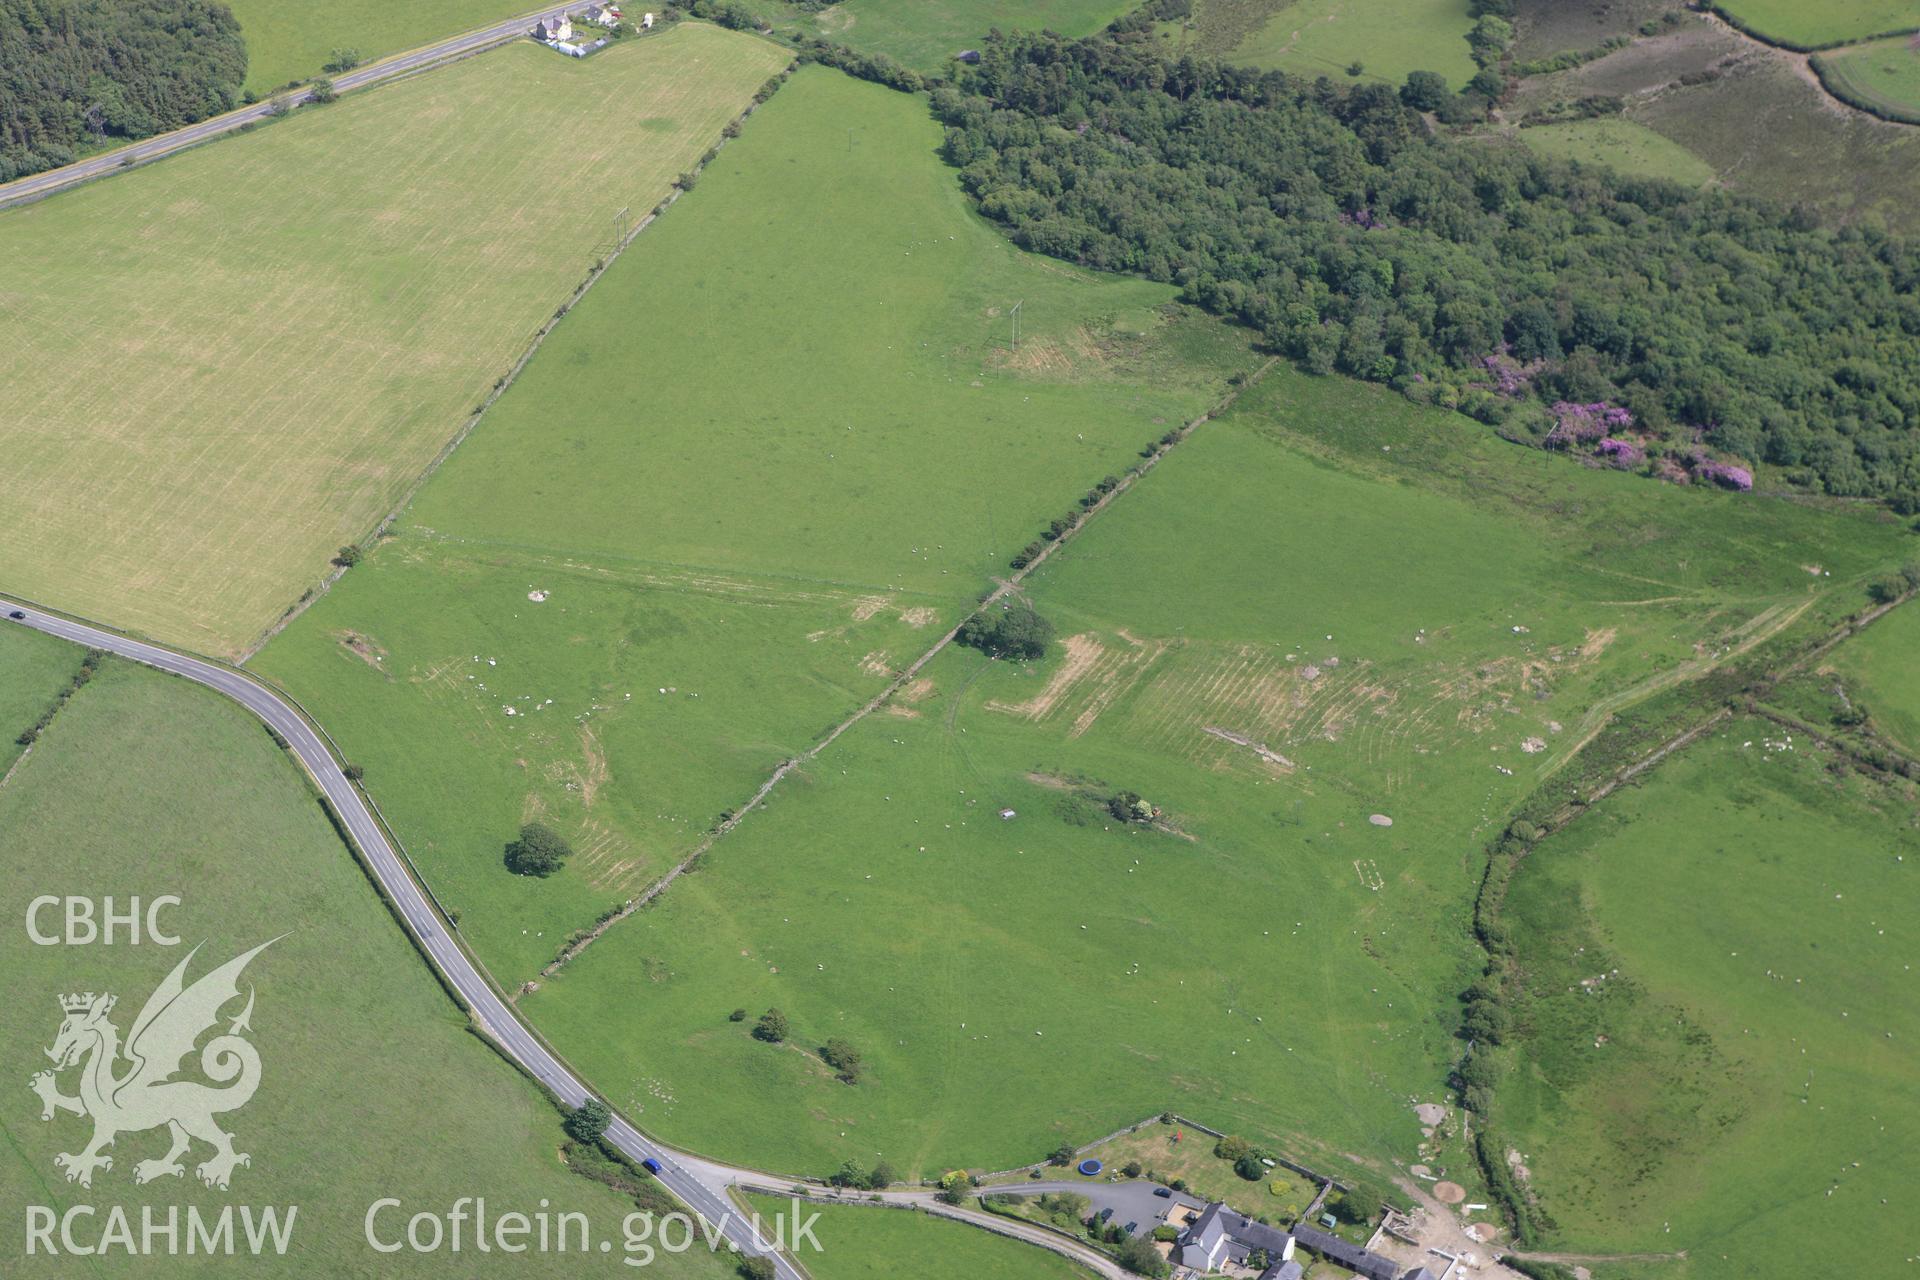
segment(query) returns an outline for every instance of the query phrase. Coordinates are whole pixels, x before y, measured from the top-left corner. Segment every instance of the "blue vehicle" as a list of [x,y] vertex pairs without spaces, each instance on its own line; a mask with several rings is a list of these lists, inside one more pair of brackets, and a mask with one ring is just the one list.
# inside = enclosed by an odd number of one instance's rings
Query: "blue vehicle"
[[659,1175],[662,1171],[662,1166],[658,1160],[650,1157],[642,1159],[642,1166],[652,1174]]

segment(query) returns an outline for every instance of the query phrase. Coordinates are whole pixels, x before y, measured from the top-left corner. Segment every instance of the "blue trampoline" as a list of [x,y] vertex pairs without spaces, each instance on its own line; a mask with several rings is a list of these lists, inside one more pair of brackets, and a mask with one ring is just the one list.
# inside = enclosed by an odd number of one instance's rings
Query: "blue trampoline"
[[1098,1174],[1104,1166],[1100,1160],[1089,1158],[1079,1163],[1078,1172],[1083,1175],[1091,1177]]

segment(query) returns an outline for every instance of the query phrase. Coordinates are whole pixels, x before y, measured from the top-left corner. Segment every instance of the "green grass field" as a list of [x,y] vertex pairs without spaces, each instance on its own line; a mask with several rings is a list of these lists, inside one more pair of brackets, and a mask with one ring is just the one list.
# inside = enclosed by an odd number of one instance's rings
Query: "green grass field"
[[[1037,671],[950,650],[924,671],[927,686],[844,737],[713,852],[703,871],[607,934],[524,1005],[593,1078],[665,1136],[781,1170],[819,1172],[881,1152],[904,1172],[1007,1167],[1169,1107],[1217,1126],[1273,1138],[1302,1159],[1411,1157],[1419,1133],[1408,1099],[1436,1095],[1453,1056],[1452,999],[1479,963],[1466,921],[1486,831],[1623,701],[1830,604],[1800,565],[1816,546],[1852,605],[1859,575],[1902,547],[1900,527],[1653,485],[1501,445],[1470,424],[1374,389],[1276,371],[1242,406],[1203,429],[1031,581],[1035,602],[1068,639]],[[1099,804],[1117,788],[1134,789],[1166,809],[1165,830],[1120,827]],[[840,1084],[811,1051],[833,1035],[852,1040],[871,1064],[862,1084]],[[777,1049],[753,1040],[729,1010],[788,1012],[796,1038]]]
[[1617,116],[1526,128],[1516,135],[1531,149],[1543,155],[1590,164],[1606,165],[1626,173],[1665,179],[1696,187],[1711,181],[1715,175],[1712,167],[1677,143],[1641,125]]
[[1052,30],[1074,38],[1092,33],[1135,7],[1129,0],[844,0],[812,15],[788,5],[765,4],[759,10],[783,32],[793,23],[803,30],[867,52],[883,53],[923,72],[944,73],[956,53],[979,46],[990,30]]
[[1715,7],[1732,16],[1741,26],[1763,38],[1797,48],[1817,48],[1920,28],[1920,17],[1910,0],[1822,0],[1818,3],[1807,3],[1803,0],[1719,0]]
[[291,4],[286,0],[233,0],[230,6],[239,21],[248,52],[247,88],[262,96],[288,83],[319,75],[337,48],[357,50],[363,62],[370,62],[515,15],[536,11],[524,0],[416,0],[404,5],[383,4],[368,0],[332,0],[325,4]]
[[1868,43],[1821,55],[1818,60],[1822,76],[1856,103],[1868,104],[1886,117],[1920,123],[1920,47],[1910,35]]
[[1920,611],[1910,604],[1897,609],[1856,638],[1836,650],[1829,663],[1843,677],[1854,694],[1866,700],[1874,727],[1909,753],[1920,755],[1920,667],[1914,656],[1920,653]]
[[0,538],[0,585],[74,611],[222,655],[241,651],[322,575],[338,546],[362,538],[417,477],[609,244],[616,210],[650,208],[785,58],[760,39],[692,25],[578,63],[531,46],[504,49],[0,215],[0,451],[7,455],[13,508]]
[[[1037,529],[1149,440],[1210,404],[1233,370],[1251,367],[1245,336],[1187,311],[1162,315],[1168,287],[1093,276],[1018,252],[975,216],[933,152],[941,133],[920,102],[824,69],[797,75],[562,324],[529,369],[422,492],[390,539],[258,657],[259,668],[296,691],[365,768],[379,802],[504,981],[530,978],[572,931],[650,882],[775,769],[884,687],[892,672],[926,649]],[[525,817],[549,819],[583,851],[563,875],[533,883],[505,872],[500,849]],[[1009,353],[1007,307],[1024,300],[1022,348]]]
[[[1399,85],[1412,70],[1437,71],[1458,88],[1474,75],[1476,68],[1464,37],[1473,25],[1467,0],[1297,0],[1277,9],[1226,54],[1231,61],[1313,77],[1324,75],[1344,83],[1349,65],[1357,61],[1364,69],[1361,78]],[[1240,6],[1213,0],[1197,7],[1196,18],[1203,30],[1214,3],[1229,11]]]
[[[287,1256],[194,1259],[195,1275],[445,1275],[447,1255],[377,1254],[364,1241],[362,1221],[376,1198],[398,1196],[411,1211],[444,1210],[460,1195],[485,1195],[495,1211],[580,1210],[601,1233],[616,1234],[632,1203],[558,1166],[559,1116],[547,1100],[470,1032],[339,840],[296,767],[249,717],[213,694],[145,669],[113,660],[77,695],[0,791],[0,901],[11,924],[0,940],[9,985],[0,1066],[8,1083],[0,1113],[0,1193],[11,1206],[125,1205],[137,1225],[140,1206],[299,1206]],[[257,1096],[221,1121],[253,1163],[236,1171],[230,1193],[204,1189],[192,1175],[135,1186],[132,1166],[165,1150],[165,1132],[122,1133],[90,1191],[65,1183],[52,1158],[86,1142],[87,1122],[65,1113],[46,1123],[27,1084],[60,1026],[62,993],[107,990],[120,998],[113,1019],[125,1034],[147,996],[194,945],[202,946],[189,979],[259,943],[284,934],[245,971],[257,999],[250,1026],[264,1066]],[[184,901],[161,918],[182,945],[35,946],[23,926],[29,900],[41,894],[154,898],[171,892]],[[25,1258],[24,1213],[10,1212],[0,1247],[25,1275],[144,1275],[168,1264],[118,1255],[90,1260]],[[578,1276],[579,1254],[479,1255],[463,1253],[459,1274]],[[0,632],[0,703],[16,699],[32,646],[24,632]],[[720,1277],[727,1270],[703,1252],[657,1263],[671,1275]],[[57,931],[57,910],[41,919]]]
[[1687,1252],[1688,1258],[1645,1273],[1693,1280],[1775,1273],[1813,1237],[1822,1241],[1820,1269],[1835,1275],[1900,1275],[1912,1251],[1892,1206],[1920,1176],[1920,1126],[1908,1101],[1920,1087],[1920,1015],[1912,998],[1913,921],[1920,918],[1920,836],[1911,784],[1895,789],[1829,772],[1824,753],[1764,720],[1739,720],[1666,762],[1643,784],[1613,797],[1522,862],[1507,902],[1530,995],[1519,1010],[1521,1065],[1498,1092],[1497,1117],[1531,1173],[1531,1185],[1559,1227],[1550,1246],[1581,1252]]
[[[806,1247],[798,1254],[814,1280],[894,1280],[906,1274],[928,1280],[1070,1280],[1088,1275],[1087,1270],[1054,1253],[970,1226],[915,1212],[876,1208],[799,1205],[801,1216],[819,1215],[811,1233],[821,1246],[817,1253]],[[771,1225],[782,1215],[791,1224],[796,1202],[772,1196],[747,1197],[749,1207]]]
[[0,644],[0,774],[4,774],[23,751],[16,736],[32,727],[72,679],[83,656],[68,643],[22,627],[9,627],[5,642]]

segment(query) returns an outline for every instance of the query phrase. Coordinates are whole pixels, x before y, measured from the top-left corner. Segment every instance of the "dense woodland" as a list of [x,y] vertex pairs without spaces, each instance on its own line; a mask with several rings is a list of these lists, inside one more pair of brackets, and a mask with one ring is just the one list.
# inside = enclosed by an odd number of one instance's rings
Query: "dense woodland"
[[1127,23],[1078,42],[1047,34],[996,35],[933,99],[948,129],[944,150],[971,194],[1022,246],[1094,267],[1180,283],[1191,299],[1250,324],[1307,367],[1391,383],[1413,398],[1459,406],[1516,440],[1582,452],[1596,462],[1738,489],[1752,485],[1748,463],[1773,463],[1775,478],[1835,494],[1883,497],[1904,513],[1920,510],[1920,251],[1873,228],[1824,228],[1806,214],[1753,199],[1553,162],[1498,143],[1442,134],[1408,89],[1336,84],[1187,58],[1167,62]]
[[0,182],[66,163],[88,144],[115,139],[136,139],[191,123],[239,104],[247,57],[237,20],[220,0],[0,0]]

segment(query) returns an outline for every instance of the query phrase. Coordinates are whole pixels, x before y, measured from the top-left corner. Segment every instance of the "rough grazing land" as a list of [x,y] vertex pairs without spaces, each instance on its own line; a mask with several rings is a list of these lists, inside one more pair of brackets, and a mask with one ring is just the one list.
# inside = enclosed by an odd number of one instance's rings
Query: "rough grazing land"
[[845,0],[812,15],[791,5],[763,5],[760,10],[784,31],[787,24],[776,20],[787,15],[802,29],[866,52],[884,53],[923,72],[940,73],[960,50],[979,47],[989,30],[1052,30],[1071,36],[1088,35],[1134,8],[1130,0]]
[[1912,783],[1884,784],[1829,770],[1825,751],[1763,719],[1741,719],[1671,759],[1641,785],[1621,792],[1522,861],[1507,900],[1528,996],[1518,1010],[1519,1064],[1499,1089],[1497,1117],[1518,1149],[1542,1208],[1559,1223],[1551,1247],[1590,1252],[1688,1251],[1678,1274],[1693,1280],[1766,1274],[1818,1233],[1830,1274],[1901,1275],[1913,1250],[1894,1207],[1920,1176],[1920,1124],[1909,1101],[1920,1088],[1920,1008],[1913,999],[1913,965],[1920,960],[1920,838]]
[[1714,172],[1710,165],[1678,144],[1645,127],[1625,119],[1613,117],[1526,128],[1518,132],[1518,137],[1534,150],[1545,155],[1592,164],[1604,165],[1629,173],[1661,178],[1696,187],[1713,180]]
[[[128,1204],[138,1231],[138,1206],[300,1206],[287,1256],[195,1258],[196,1276],[445,1275],[445,1255],[377,1255],[363,1242],[362,1219],[375,1198],[397,1195],[414,1208],[449,1206],[458,1195],[485,1195],[492,1204],[582,1211],[610,1232],[632,1205],[558,1166],[559,1118],[552,1105],[467,1030],[323,815],[301,775],[251,719],[213,694],[114,660],[77,696],[0,793],[0,843],[11,855],[0,864],[0,905],[11,925],[0,936],[10,995],[0,1019],[0,1070],[8,1084],[0,1194],[11,1205]],[[235,1171],[230,1192],[202,1188],[193,1174],[134,1187],[134,1164],[164,1153],[165,1131],[121,1134],[90,1191],[64,1182],[52,1158],[85,1142],[87,1123],[69,1114],[45,1124],[25,1081],[41,1068],[60,1022],[59,995],[90,990],[118,995],[114,1019],[125,1034],[146,997],[193,945],[203,944],[189,978],[283,933],[245,972],[256,995],[251,1038],[262,1058],[262,1084],[250,1104],[221,1118],[253,1163]],[[152,896],[176,892],[185,901],[162,919],[182,938],[182,946],[36,947],[21,926],[32,896],[65,892]],[[577,1276],[579,1255],[479,1255],[465,1250],[460,1275]],[[154,1260],[113,1256],[80,1268],[58,1258],[19,1274],[152,1275]],[[656,1263],[676,1276],[717,1278],[724,1271],[703,1251]],[[24,1214],[7,1214],[0,1245],[11,1257],[25,1254]],[[0,678],[12,682],[23,635],[0,631]]]
[[649,209],[785,57],[758,39],[691,25],[578,64],[534,47],[513,47],[293,118],[154,166],[0,215],[0,454],[7,458],[10,514],[0,534],[0,586],[216,654],[240,651],[321,575],[338,546],[363,536],[459,428],[463,419],[608,246],[619,208]]
[[[881,1151],[904,1173],[1011,1166],[1165,1108],[1275,1138],[1301,1156],[1412,1159],[1419,1132],[1408,1099],[1435,1095],[1454,1056],[1453,999],[1478,964],[1467,920],[1486,831],[1599,724],[1596,712],[1822,605],[1794,547],[1816,546],[1854,601],[1861,572],[1900,553],[1901,527],[1660,486],[1491,443],[1482,430],[1378,390],[1275,371],[1226,416],[1207,424],[1029,581],[1036,604],[1068,640],[1036,670],[949,650],[897,714],[863,721],[717,847],[705,869],[605,935],[523,1005],[589,1075],[666,1137],[784,1170],[819,1172]],[[869,1069],[860,1085],[839,1084],[811,1050],[835,1035],[863,1049]],[[796,1035],[783,1049],[755,1042],[729,1010],[785,1009]],[[1127,787],[1165,809],[1152,827],[1116,824],[1102,802]]]
[[[1299,0],[1278,9],[1227,55],[1231,60],[1261,67],[1274,67],[1309,78],[1323,75],[1344,81],[1349,63],[1360,62],[1364,78],[1398,84],[1413,70],[1438,71],[1457,87],[1472,77],[1476,70],[1465,37],[1472,26],[1467,0]],[[1198,9],[1203,24],[1207,9]]]
[[[388,815],[505,982],[532,978],[568,937],[654,880],[785,761],[866,701],[952,625],[1018,548],[1107,473],[1123,471],[1141,446],[1218,398],[1230,373],[1253,365],[1243,335],[1191,313],[1162,314],[1168,287],[1092,276],[1015,250],[976,218],[934,151],[941,133],[917,100],[817,67],[797,74],[565,320],[516,384],[422,491],[391,538],[258,657],[261,668],[297,691],[364,766]],[[524,819],[553,823],[581,852],[562,874],[535,883],[505,873],[500,848]],[[1006,306],[1025,299],[1022,348],[1008,352]]]

